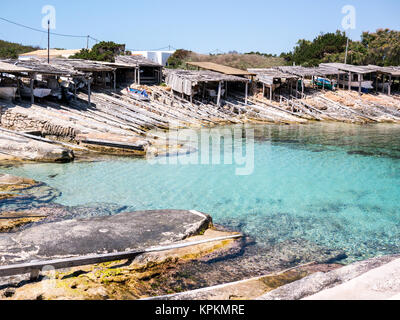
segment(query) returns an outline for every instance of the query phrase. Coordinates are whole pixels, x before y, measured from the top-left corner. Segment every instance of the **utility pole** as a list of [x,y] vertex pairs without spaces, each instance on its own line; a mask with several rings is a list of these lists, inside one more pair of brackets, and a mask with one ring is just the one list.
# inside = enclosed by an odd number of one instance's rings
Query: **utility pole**
[[349,45],[349,38],[347,37],[346,51],[345,54],[345,62],[343,63],[347,64],[348,49]]
[[50,20],[48,20],[48,64],[50,64]]
[[89,40],[90,36],[88,34],[87,39],[87,51],[89,48]]

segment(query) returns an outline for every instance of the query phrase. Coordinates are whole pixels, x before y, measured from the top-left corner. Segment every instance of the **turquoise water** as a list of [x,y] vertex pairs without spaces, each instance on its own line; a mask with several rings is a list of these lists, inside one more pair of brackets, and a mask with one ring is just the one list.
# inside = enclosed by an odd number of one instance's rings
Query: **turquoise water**
[[150,209],[194,209],[210,214],[216,223],[239,230],[254,238],[258,246],[265,247],[290,239],[303,239],[327,248],[343,250],[349,257],[349,261],[385,254],[400,252],[400,125],[380,125],[362,126],[343,124],[315,124],[302,126],[257,126],[254,154],[254,173],[248,176],[235,176],[236,165],[151,165],[145,160],[121,158],[102,162],[61,164],[29,164],[13,168],[3,168],[1,171],[42,181],[60,190],[63,194],[55,202],[69,206],[108,204],[128,205],[137,210]]

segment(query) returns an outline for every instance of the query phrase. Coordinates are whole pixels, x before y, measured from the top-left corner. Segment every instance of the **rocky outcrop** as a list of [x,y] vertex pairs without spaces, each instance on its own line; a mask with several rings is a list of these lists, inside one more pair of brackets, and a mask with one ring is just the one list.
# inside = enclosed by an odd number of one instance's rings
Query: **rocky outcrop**
[[0,234],[0,265],[6,265],[25,262],[33,260],[43,260],[92,254],[100,254],[142,249],[157,245],[163,245],[176,242],[207,229],[211,223],[211,218],[207,215],[191,211],[171,210],[161,210],[157,211],[145,211],[122,213],[114,216],[69,220],[58,222],[42,224],[14,234]]
[[[44,299],[49,300],[60,299],[89,300],[93,299],[100,300],[110,299],[117,300],[139,299],[144,297],[155,296],[172,292],[178,292],[183,289],[177,284],[172,286],[169,282],[169,272],[190,260],[199,258],[217,251],[221,256],[234,240],[218,241],[208,242],[184,248],[173,249],[169,251],[148,253],[138,257],[133,262],[127,261],[119,261],[96,265],[79,267],[57,272],[42,272],[43,276],[39,282],[24,281],[13,285],[9,283],[2,285],[2,279],[0,279],[0,299],[23,300],[31,300]],[[232,235],[232,233],[219,231],[208,229],[200,235],[189,237],[179,243],[185,243],[210,239]],[[177,276],[177,282],[183,282],[188,280],[185,275]],[[20,277],[18,281],[25,280]]]
[[74,155],[73,151],[57,144],[43,141],[39,139],[30,138],[10,131],[0,130],[0,160],[13,160],[28,161],[51,162],[59,162],[63,163],[72,161],[74,159]]
[[360,276],[373,269],[378,268],[395,260],[400,258],[400,256],[390,256],[380,257],[352,264],[336,270],[325,273],[319,272],[311,275],[300,280],[281,287],[266,294],[260,297],[259,300],[299,300],[313,295],[326,289],[332,288],[342,284]]

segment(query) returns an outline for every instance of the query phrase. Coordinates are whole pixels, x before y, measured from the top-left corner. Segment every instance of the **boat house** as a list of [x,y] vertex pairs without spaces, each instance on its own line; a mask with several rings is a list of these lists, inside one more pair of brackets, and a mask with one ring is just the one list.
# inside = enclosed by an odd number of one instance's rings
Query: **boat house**
[[245,78],[236,76],[228,75],[206,70],[176,70],[166,69],[166,83],[172,89],[173,93],[177,93],[181,94],[182,98],[187,98],[192,102],[194,99],[202,101],[211,101],[216,103],[220,107],[222,98],[227,98],[230,92],[235,93],[238,87],[241,86],[245,88],[245,102],[247,105],[248,93],[248,86],[249,80]]

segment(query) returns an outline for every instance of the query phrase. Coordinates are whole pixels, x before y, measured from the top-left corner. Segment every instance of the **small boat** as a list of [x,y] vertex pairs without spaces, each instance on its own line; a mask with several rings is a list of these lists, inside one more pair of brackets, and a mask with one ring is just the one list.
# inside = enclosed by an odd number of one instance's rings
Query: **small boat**
[[318,77],[314,80],[314,84],[320,88],[324,88],[334,91],[332,90],[336,90],[338,84],[330,80],[325,78]]
[[[370,90],[374,88],[373,85],[373,81],[362,81],[361,84],[361,89],[366,91]],[[352,89],[353,88],[359,89],[359,82],[357,81],[352,81],[350,85],[351,85]],[[340,80],[339,83],[347,87],[349,83],[348,80]]]
[[139,90],[131,88],[127,88],[127,92],[128,92],[130,96],[137,100],[144,101],[150,101],[150,99],[146,91],[147,90]]
[[17,89],[16,87],[0,87],[0,98],[4,99],[9,100],[15,99],[15,97]]

